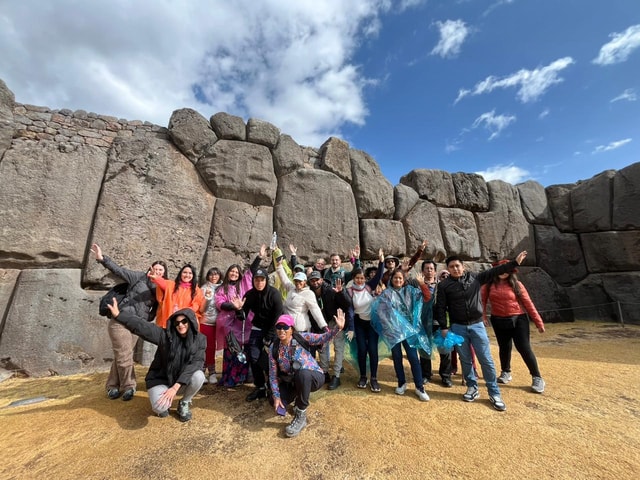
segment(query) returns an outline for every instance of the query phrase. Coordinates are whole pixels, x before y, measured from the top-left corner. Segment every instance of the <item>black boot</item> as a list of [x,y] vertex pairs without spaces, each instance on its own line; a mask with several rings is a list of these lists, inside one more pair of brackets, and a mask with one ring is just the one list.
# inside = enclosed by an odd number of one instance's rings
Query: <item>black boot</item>
[[251,393],[247,395],[246,400],[247,402],[251,402],[257,399],[262,398],[267,398],[267,392],[265,387],[259,387],[254,389]]

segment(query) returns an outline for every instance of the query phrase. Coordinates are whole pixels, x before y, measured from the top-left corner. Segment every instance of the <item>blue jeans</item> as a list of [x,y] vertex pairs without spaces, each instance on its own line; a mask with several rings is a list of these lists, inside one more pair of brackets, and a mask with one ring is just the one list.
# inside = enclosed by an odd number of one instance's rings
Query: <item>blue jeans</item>
[[421,367],[417,349],[410,346],[406,340],[393,346],[391,350],[394,367],[399,387],[406,383],[406,379],[403,364],[402,347],[404,346],[405,351],[411,367],[414,383],[417,389],[423,390],[423,381]]
[[470,346],[473,346],[476,356],[481,367],[488,391],[490,396],[500,396],[500,391],[497,382],[496,371],[490,350],[489,339],[483,321],[478,322],[470,325],[465,325],[453,323],[450,327],[451,332],[464,337],[464,343],[460,346],[455,347],[458,353],[462,367],[462,372],[468,387],[478,387],[477,378],[472,367],[472,359]]

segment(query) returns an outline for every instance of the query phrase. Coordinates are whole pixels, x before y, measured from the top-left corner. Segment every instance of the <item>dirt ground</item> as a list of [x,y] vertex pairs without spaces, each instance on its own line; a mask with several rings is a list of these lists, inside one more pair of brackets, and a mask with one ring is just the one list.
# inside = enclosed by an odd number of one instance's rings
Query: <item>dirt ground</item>
[[[530,392],[530,377],[520,357],[514,351],[513,382],[501,389],[508,409],[503,414],[492,409],[481,380],[481,398],[474,403],[462,402],[461,376],[454,376],[455,387],[447,389],[434,382],[426,387],[432,401],[421,404],[410,388],[404,396],[394,394],[395,380],[391,360],[382,361],[379,374],[383,390],[378,394],[355,388],[358,376],[351,365],[347,366],[340,389],[330,392],[324,389],[312,395],[308,427],[295,439],[287,439],[282,432],[291,417],[277,417],[263,399],[249,404],[243,400],[251,385],[229,390],[207,384],[194,401],[192,422],[180,423],[174,415],[164,419],[152,416],[143,382],[145,368],[138,368],[139,391],[131,402],[107,399],[104,391],[105,373],[39,379],[13,378],[0,383],[0,441],[3,456],[0,468],[1,479],[189,479],[214,478],[259,479],[282,478],[296,479],[439,478],[508,479],[512,478],[597,479],[637,478],[640,467],[640,327],[578,321],[570,324],[550,324],[542,336],[533,331],[533,345],[548,389],[541,395]],[[9,408],[11,402],[45,396],[45,401]],[[492,337],[494,358],[497,362],[497,348]]]

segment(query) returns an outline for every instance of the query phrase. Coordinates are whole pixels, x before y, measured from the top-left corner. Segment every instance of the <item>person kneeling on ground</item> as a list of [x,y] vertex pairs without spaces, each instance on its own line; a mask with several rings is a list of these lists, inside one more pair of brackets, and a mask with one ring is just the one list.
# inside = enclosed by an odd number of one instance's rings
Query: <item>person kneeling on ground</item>
[[190,407],[193,396],[200,390],[205,380],[203,371],[206,347],[206,337],[198,331],[198,322],[194,311],[189,308],[179,310],[170,316],[165,329],[140,318],[131,312],[120,312],[115,297],[112,305],[108,306],[114,319],[122,324],[133,333],[158,346],[157,350],[145,379],[152,410],[160,417],[167,417],[175,395],[182,394],[182,398],[178,403],[177,413],[180,421],[186,422],[192,419]]
[[294,318],[289,315],[283,315],[278,318],[275,325],[277,337],[272,344],[269,359],[269,380],[276,412],[282,415],[286,412],[286,408],[295,398],[294,419],[286,428],[285,433],[287,437],[296,437],[307,424],[306,410],[309,404],[309,397],[311,392],[319,390],[323,385],[325,380],[324,373],[310,352],[308,347],[322,345],[332,340],[343,328],[345,323],[345,313],[339,309],[335,318],[336,326],[331,330],[322,334],[315,334],[304,332],[299,333],[294,331]]

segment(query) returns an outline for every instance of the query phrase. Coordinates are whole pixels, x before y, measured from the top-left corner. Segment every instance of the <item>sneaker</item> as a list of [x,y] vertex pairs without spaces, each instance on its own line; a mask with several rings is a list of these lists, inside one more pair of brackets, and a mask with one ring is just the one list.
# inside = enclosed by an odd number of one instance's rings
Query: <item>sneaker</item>
[[546,383],[545,382],[541,377],[535,376],[534,376],[532,380],[532,387],[533,392],[538,393],[543,393],[545,388]]
[[285,433],[287,437],[291,438],[296,436],[306,427],[307,423],[306,410],[301,410],[294,406],[294,418],[291,423],[285,429]]
[[415,389],[415,393],[419,399],[421,401],[426,402],[430,400],[430,398],[426,391],[418,389]]
[[450,378],[446,377],[444,378],[442,378],[441,382],[444,387],[449,388],[453,387],[453,384]]
[[108,398],[112,400],[116,399],[120,397],[120,393],[118,389],[116,388],[112,388],[107,390],[107,394]]
[[407,384],[405,382],[404,384],[395,388],[395,393],[398,395],[404,395],[405,392],[407,388]]
[[463,396],[463,400],[467,402],[472,402],[476,400],[479,396],[479,392],[477,386],[471,387],[471,386],[467,388],[467,390]]
[[261,388],[256,388],[250,393],[246,396],[246,401],[249,402],[255,401],[257,399],[262,398],[266,398],[267,394],[266,387],[259,387]]
[[371,391],[374,393],[378,393],[382,390],[381,389],[376,378],[371,378],[370,387]]
[[504,371],[503,370],[497,380],[498,383],[507,384],[512,381],[512,376],[510,372]]
[[357,385],[357,388],[364,389],[367,387],[368,381],[366,376],[362,376],[364,377],[360,377],[359,381]]
[[214,373],[210,375],[208,380],[209,384],[216,384],[218,380],[217,381],[217,377],[215,373]]
[[340,378],[336,376],[334,376],[331,380],[328,386],[329,391],[330,390],[334,390],[338,388],[341,384]]
[[169,416],[169,412],[170,411],[167,410],[157,413],[157,416],[161,418],[165,418]]
[[190,402],[185,401],[181,400],[178,404],[178,408],[177,411],[180,422],[189,422],[192,418],[192,414],[190,410]]
[[129,401],[134,397],[136,390],[132,388],[129,388],[128,390],[127,388],[122,396],[122,400],[125,401]]
[[506,410],[506,406],[502,399],[499,395],[495,396],[494,396],[489,395],[489,399],[495,409],[499,411],[504,411]]

